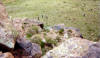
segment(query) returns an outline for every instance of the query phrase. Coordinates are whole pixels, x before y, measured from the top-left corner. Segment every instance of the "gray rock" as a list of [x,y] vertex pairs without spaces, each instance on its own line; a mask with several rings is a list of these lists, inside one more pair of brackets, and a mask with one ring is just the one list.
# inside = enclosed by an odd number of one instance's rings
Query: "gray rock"
[[14,48],[14,47],[16,40],[15,36],[13,35],[16,35],[12,32],[14,31],[8,30],[5,28],[0,27],[0,44],[2,44],[10,48]]
[[28,58],[40,58],[42,54],[42,52],[40,46],[34,43],[32,43],[24,38],[25,39],[22,38],[20,39],[18,39],[14,50],[15,50],[14,54],[16,58],[18,57],[25,58],[25,57]]
[[74,27],[67,27],[63,28],[65,29],[64,33],[66,33],[71,37],[78,37],[83,38],[83,37],[79,29]]
[[100,42],[96,43],[90,46],[88,50],[84,56],[81,58],[100,58]]
[[0,44],[4,45],[10,48],[14,48],[15,42],[16,40],[14,36],[15,35],[12,30],[13,30],[13,26],[12,28],[10,21],[8,19],[8,15],[6,11],[5,7],[0,0]]
[[88,40],[75,37],[71,38],[67,40],[66,40],[61,44],[57,47],[56,47],[48,52],[47,51],[46,55],[45,55],[41,58],[83,58],[81,57],[85,54],[85,50],[86,52],[89,48],[94,42],[88,41]]

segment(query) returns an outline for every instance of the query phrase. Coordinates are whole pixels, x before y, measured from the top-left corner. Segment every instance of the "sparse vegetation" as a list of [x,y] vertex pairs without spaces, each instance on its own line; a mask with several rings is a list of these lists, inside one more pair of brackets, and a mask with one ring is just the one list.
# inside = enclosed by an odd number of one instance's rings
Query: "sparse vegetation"
[[56,46],[57,44],[57,40],[51,38],[47,36],[44,37],[47,43],[51,44]]
[[[99,52],[99,42],[92,42],[95,41],[100,41],[100,26],[99,28],[100,20],[99,21],[100,11],[99,6],[100,1],[96,0],[77,0],[77,1],[75,0],[1,0],[0,3],[1,9],[0,14],[1,12],[0,19],[1,28],[0,31],[0,46],[1,52],[0,50],[0,55],[4,55],[5,56],[0,56],[0,58],[5,58],[6,55],[8,57],[12,55],[12,58],[16,57],[20,58],[21,57],[27,58],[31,57],[40,58],[46,58],[47,55],[47,58],[59,58],[66,57],[70,58],[72,54],[74,58],[75,56],[80,57],[92,57],[90,56],[98,57],[100,56],[98,50]],[[4,5],[6,5],[6,7],[8,14],[6,15],[5,7]],[[2,2],[1,1],[3,1],[4,4],[3,6]],[[11,54],[5,54],[6,52]],[[91,52],[93,52],[93,55],[91,55]],[[86,52],[88,53],[84,53],[84,51]],[[71,52],[76,52],[74,53]],[[89,40],[86,40],[87,39]],[[82,48],[79,48],[80,47]]]
[[61,37],[59,36],[56,37],[57,42],[60,42],[61,41]]
[[39,33],[39,28],[40,30],[39,26],[31,26],[26,33],[26,35],[29,39],[31,37],[35,34]]
[[43,53],[43,55],[48,51],[53,48],[53,44],[55,47],[57,44],[57,40],[53,40],[52,38],[46,36],[43,38],[47,41],[45,42],[42,41],[43,39],[40,34],[37,34],[35,35],[31,38],[29,40],[34,43],[36,43],[40,45]]
[[11,15],[13,18],[18,17],[23,17],[21,18],[25,17],[38,19],[43,22],[44,22],[46,26],[51,25],[62,23],[63,23],[67,26],[69,27],[70,26],[75,27],[80,29],[82,34],[83,34],[83,37],[88,39],[91,40],[98,39],[97,36],[99,35],[99,31],[98,30],[100,29],[99,26],[100,21],[99,20],[99,5],[100,1],[98,0],[87,0],[81,1],[83,0],[76,0],[78,1],[74,0],[14,0],[16,1],[9,0],[9,2],[6,0],[2,0],[5,4],[8,12],[10,17]]
[[41,45],[42,39],[40,35],[34,35],[33,38],[29,39],[34,43],[38,43],[37,44]]
[[65,29],[61,29],[57,32],[59,32],[59,34],[63,34],[64,30]]

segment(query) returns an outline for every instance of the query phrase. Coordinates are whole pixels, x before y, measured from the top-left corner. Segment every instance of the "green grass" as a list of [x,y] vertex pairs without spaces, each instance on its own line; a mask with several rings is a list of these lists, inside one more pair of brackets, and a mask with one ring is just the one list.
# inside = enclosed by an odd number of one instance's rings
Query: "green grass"
[[5,4],[8,12],[10,17],[11,15],[13,18],[17,17],[21,17],[21,18],[25,17],[37,19],[40,19],[40,21],[44,22],[46,26],[51,25],[63,23],[68,27],[70,26],[75,27],[80,29],[82,34],[83,34],[84,37],[90,40],[95,40],[93,41],[97,40],[97,36],[99,36],[100,35],[99,32],[99,23],[100,23],[99,18],[100,12],[99,13],[100,8],[99,10],[100,3],[99,5],[100,1],[98,0],[17,0],[13,2],[6,2],[6,0],[2,0]]

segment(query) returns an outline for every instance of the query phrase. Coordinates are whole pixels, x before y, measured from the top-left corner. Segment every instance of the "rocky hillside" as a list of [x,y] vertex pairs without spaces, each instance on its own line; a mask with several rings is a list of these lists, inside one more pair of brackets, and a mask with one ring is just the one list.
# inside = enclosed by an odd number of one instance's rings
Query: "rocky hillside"
[[6,6],[7,11],[10,17],[11,16],[13,18],[18,17],[25,18],[23,17],[32,18],[36,18],[34,19],[39,20],[44,23],[45,26],[52,26],[56,24],[60,24],[63,23],[66,25],[64,26],[71,27],[69,26],[75,27],[79,29],[80,29],[81,32],[84,37],[85,38],[89,40],[96,41],[98,41],[98,39],[100,36],[99,30],[100,30],[99,26],[100,24],[100,18],[99,20],[100,14],[100,0],[76,0],[78,1],[74,0],[1,0]]
[[100,43],[98,42],[88,41],[90,40],[84,39],[84,38],[80,32],[80,30],[74,27],[67,27],[63,24],[59,24],[52,26],[44,27],[44,24],[41,22],[33,19],[23,18],[17,18],[13,19],[9,18],[4,5],[0,2],[0,58],[100,58]]

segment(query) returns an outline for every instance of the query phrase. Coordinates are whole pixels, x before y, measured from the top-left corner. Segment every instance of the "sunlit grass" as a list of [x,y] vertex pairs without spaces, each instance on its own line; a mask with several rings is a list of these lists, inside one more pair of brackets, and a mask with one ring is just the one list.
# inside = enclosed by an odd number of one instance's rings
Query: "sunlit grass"
[[14,2],[10,0],[9,1],[8,3],[6,0],[3,0],[4,4],[5,3],[7,10],[9,14],[9,16],[12,16],[13,18],[17,17],[21,17],[21,18],[25,17],[38,19],[43,22],[44,22],[46,26],[51,25],[63,23],[68,27],[70,26],[75,27],[80,29],[82,34],[83,34],[84,37],[90,40],[94,40],[95,42],[95,38],[97,41],[97,36],[100,35],[99,32],[99,22],[100,24],[99,17],[99,5],[100,7],[99,2],[99,0],[90,0],[92,1],[88,0],[76,0],[78,1],[74,0],[15,0]]

